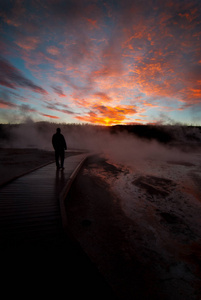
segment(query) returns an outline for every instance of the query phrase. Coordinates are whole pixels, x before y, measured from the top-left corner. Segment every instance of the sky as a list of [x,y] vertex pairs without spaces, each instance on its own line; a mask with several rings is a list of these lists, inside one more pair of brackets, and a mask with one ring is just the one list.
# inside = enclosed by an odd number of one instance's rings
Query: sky
[[36,121],[47,121],[59,123],[85,123],[106,125],[125,124],[172,124],[179,123],[187,125],[201,125],[201,1],[172,0],[168,1],[160,0],[102,0],[47,0],[0,0],[0,123],[19,123],[29,119]]

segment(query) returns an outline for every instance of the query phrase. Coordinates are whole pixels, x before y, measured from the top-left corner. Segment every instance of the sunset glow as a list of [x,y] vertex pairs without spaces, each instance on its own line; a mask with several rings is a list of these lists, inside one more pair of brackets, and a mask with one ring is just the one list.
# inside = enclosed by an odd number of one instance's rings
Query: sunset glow
[[35,121],[44,121],[74,123],[87,123],[109,125],[119,124],[152,123],[180,123],[201,125],[201,2],[181,0],[173,1],[148,1],[126,0],[122,1],[74,0],[69,1],[61,0],[46,0],[18,1],[4,0],[0,2],[1,35],[0,46],[1,50],[0,59],[0,123],[7,123],[24,122],[28,117]]

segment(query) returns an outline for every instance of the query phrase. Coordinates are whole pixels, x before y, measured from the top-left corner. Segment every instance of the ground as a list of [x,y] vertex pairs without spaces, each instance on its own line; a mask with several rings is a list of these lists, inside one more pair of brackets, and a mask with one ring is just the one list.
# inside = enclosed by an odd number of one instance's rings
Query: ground
[[77,178],[72,189],[66,204],[66,210],[70,232],[74,235],[89,256],[113,288],[120,299],[201,299],[201,274],[200,270],[201,262],[201,192],[201,163],[199,154],[195,154],[194,163],[185,161],[168,161],[161,164],[151,161],[140,163],[132,170],[116,164],[101,156],[95,156],[90,158]]
[[[137,161],[132,167],[121,164],[104,155],[93,155],[86,162],[76,179],[66,200],[66,211],[68,223],[68,234],[75,239],[112,288],[119,299],[143,299],[188,300],[201,299],[201,190],[201,159],[200,152],[198,151],[189,156],[163,159],[150,159]],[[0,167],[1,183],[37,167],[54,159],[54,152],[32,149],[0,149]]]

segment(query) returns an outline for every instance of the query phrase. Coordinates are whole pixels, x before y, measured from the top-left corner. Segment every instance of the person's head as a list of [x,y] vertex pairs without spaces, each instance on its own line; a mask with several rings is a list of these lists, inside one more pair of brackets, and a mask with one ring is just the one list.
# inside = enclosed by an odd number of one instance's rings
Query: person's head
[[57,128],[57,133],[60,134],[61,133],[61,129],[59,128]]

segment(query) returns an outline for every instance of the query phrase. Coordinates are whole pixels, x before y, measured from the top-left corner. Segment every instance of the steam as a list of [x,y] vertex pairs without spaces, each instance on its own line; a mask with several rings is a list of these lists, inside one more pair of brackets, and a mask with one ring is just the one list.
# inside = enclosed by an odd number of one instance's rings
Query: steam
[[178,146],[182,143],[189,143],[189,135],[194,138],[192,143],[197,140],[200,144],[201,138],[200,130],[196,128],[186,128],[186,133],[182,127],[165,127],[165,130],[172,131],[172,135],[175,136],[173,140],[177,142],[177,147],[172,144],[164,145],[154,140],[150,141],[138,138],[133,135],[126,132],[121,132],[112,134],[110,130],[106,127],[87,125],[81,125],[55,124],[43,122],[38,123],[28,120],[25,124],[15,125],[11,125],[6,128],[9,139],[0,142],[0,147],[27,148],[35,148],[53,151],[52,144],[52,135],[56,132],[56,128],[60,127],[63,134],[67,142],[68,150],[76,149],[79,150],[86,150],[93,153],[98,153],[103,155],[114,162],[130,166],[135,165],[137,161],[151,159],[163,161],[164,160],[175,160],[190,159],[190,155],[181,150]]

